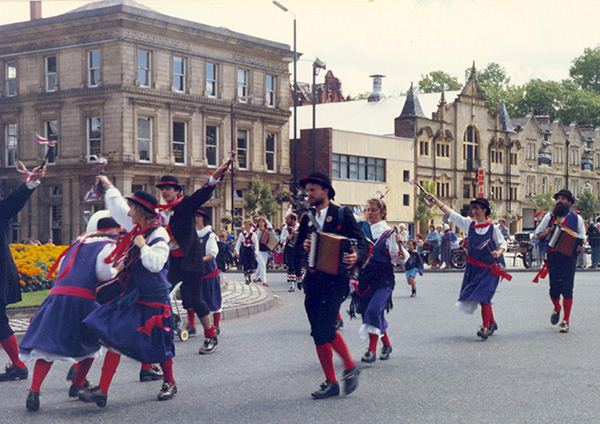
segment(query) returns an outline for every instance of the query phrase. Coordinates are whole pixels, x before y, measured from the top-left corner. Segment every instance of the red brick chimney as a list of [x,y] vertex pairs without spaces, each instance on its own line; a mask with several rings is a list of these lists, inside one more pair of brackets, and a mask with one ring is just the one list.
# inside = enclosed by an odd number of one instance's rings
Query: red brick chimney
[[42,1],[30,1],[30,20],[34,20],[43,18],[42,17]]

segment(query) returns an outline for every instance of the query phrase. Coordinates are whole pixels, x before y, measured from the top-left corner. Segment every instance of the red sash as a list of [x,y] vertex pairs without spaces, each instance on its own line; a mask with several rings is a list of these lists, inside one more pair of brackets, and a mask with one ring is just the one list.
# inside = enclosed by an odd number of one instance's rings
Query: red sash
[[65,295],[83,298],[91,300],[96,300],[96,293],[91,290],[79,287],[67,286],[55,286],[50,290],[49,295]]
[[169,304],[155,303],[148,303],[140,301],[136,301],[136,303],[155,308],[163,308],[163,314],[155,315],[151,317],[146,321],[144,326],[138,328],[137,331],[141,332],[149,336],[150,336],[151,332],[154,327],[162,328],[167,332],[171,331],[171,328],[165,327],[162,321],[163,318],[168,318],[170,315],[171,308]]
[[499,265],[495,262],[490,265],[477,260],[467,255],[467,262],[477,267],[490,269],[492,275],[507,279],[508,281],[512,280],[512,276],[506,272],[501,269]]
[[206,275],[201,278],[205,279],[214,278],[218,276],[219,275],[219,271],[218,268],[211,272],[211,273]]

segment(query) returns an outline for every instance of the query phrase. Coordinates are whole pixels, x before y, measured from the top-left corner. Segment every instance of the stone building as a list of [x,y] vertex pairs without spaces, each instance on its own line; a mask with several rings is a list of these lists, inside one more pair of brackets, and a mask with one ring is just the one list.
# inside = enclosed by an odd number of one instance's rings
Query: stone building
[[18,159],[31,168],[41,161],[44,153],[38,144],[30,143],[38,135],[59,140],[50,156],[47,177],[13,227],[13,241],[31,236],[43,240],[50,236],[57,242],[67,243],[85,229],[84,215],[103,207],[103,202],[84,203],[85,193],[92,188],[96,173],[93,155],[98,154],[108,157],[107,174],[126,195],[142,188],[159,196],[155,186],[161,175],[172,174],[178,177],[187,194],[204,185],[211,171],[226,159],[232,150],[238,154],[233,184],[228,176],[217,188],[214,196],[207,204],[218,227],[221,214],[243,206],[243,196],[253,176],[258,175],[276,191],[290,175],[288,134],[289,106],[289,59],[293,55],[287,45],[160,14],[131,0],[111,0],[92,3],[59,16],[42,19],[39,13],[29,21],[2,26],[3,41],[0,47],[0,192],[5,197],[22,179],[13,166]]

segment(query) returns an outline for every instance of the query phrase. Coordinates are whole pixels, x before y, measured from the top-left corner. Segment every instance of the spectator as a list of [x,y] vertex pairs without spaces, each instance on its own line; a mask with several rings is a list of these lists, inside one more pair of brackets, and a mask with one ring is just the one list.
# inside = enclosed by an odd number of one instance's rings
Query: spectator
[[432,269],[437,269],[440,264],[439,260],[440,250],[440,243],[441,245],[439,234],[433,225],[430,225],[428,234],[426,239],[430,244],[432,249],[429,255],[429,264]]
[[[498,221],[498,227],[500,231],[501,234],[507,242],[510,240],[510,234],[509,230],[506,226],[506,222],[503,218]],[[505,261],[504,254],[503,254],[498,258],[498,262],[502,268],[506,268],[506,263]]]
[[585,225],[587,233],[588,242],[591,248],[591,268],[596,268],[599,266],[600,254],[600,232],[595,225],[586,220]]

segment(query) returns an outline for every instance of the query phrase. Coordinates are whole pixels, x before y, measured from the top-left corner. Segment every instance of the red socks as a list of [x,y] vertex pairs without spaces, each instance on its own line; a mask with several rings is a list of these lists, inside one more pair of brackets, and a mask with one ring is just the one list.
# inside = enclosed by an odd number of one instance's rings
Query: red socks
[[164,361],[159,364],[163,372],[163,381],[166,382],[170,382],[175,383],[175,382],[173,374],[173,359],[171,358],[165,361]]
[[107,394],[114,375],[121,359],[121,355],[111,350],[108,350],[105,359],[102,370],[99,386],[105,394]]
[[387,331],[385,331],[383,337],[381,339],[384,346],[390,346],[391,344],[388,336]]
[[41,385],[48,373],[52,365],[52,362],[48,362],[39,358],[35,363],[31,386],[29,390],[35,392],[39,393]]
[[331,344],[326,343],[322,345],[317,345],[316,348],[317,354],[326,378],[328,380],[337,383],[333,363],[333,355],[332,348]]
[[481,311],[482,315],[483,327],[487,329],[489,328],[489,324],[493,317],[492,306],[491,304],[487,304],[481,303]]
[[6,352],[10,359],[12,363],[16,366],[21,369],[26,368],[26,365],[19,359],[18,354],[18,347],[16,338],[14,334],[9,337],[1,341],[0,340],[0,344]]
[[331,344],[333,349],[342,359],[344,363],[344,366],[346,370],[354,368],[357,365],[353,359],[343,338],[338,332],[335,339]]
[[195,328],[195,314],[194,310],[190,309],[188,309],[187,312],[188,320],[188,324],[190,328]]
[[93,363],[94,358],[86,358],[78,363],[77,373],[76,374],[73,381],[73,386],[83,386],[88,373]]
[[206,338],[212,338],[216,337],[215,327],[214,325],[209,329],[204,330],[204,334]]
[[559,312],[561,311],[560,298],[559,296],[559,299],[552,299],[551,297],[551,300],[554,306],[554,311]]
[[213,315],[213,323],[215,327],[219,327],[220,325],[221,312],[214,312]]
[[570,317],[570,316],[573,300],[572,298],[570,299],[563,298],[563,305],[564,309],[563,320],[567,322],[568,324]]
[[377,343],[379,339],[379,337],[377,334],[369,333],[369,344],[368,349],[372,352],[376,352],[377,347]]

